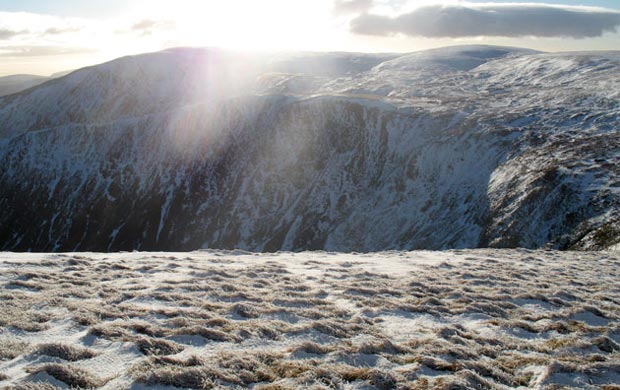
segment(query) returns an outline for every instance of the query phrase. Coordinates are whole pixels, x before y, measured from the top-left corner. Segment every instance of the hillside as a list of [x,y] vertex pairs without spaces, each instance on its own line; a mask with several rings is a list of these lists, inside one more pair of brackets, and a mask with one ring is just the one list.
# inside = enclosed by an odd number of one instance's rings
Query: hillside
[[0,249],[22,251],[190,250],[200,248],[238,248],[257,251],[298,250],[371,251],[394,249],[502,247],[601,249],[620,243],[620,52],[605,52],[548,54],[521,49],[483,46],[462,46],[409,54],[301,53],[269,55],[246,55],[214,49],[178,49],[124,58],[78,71],[0,101]]

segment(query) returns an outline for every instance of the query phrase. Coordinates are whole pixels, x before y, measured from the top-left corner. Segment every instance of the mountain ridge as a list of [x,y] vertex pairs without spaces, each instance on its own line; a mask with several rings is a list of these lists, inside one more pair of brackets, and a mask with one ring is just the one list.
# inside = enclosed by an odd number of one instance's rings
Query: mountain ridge
[[[371,251],[393,249],[440,249],[484,246],[577,249],[604,249],[620,242],[620,187],[618,125],[620,117],[619,83],[620,53],[532,53],[521,49],[469,45],[392,58],[392,54],[369,55],[352,53],[271,55],[247,55],[211,49],[180,49],[123,58],[102,65],[83,69],[23,93],[0,99],[0,207],[0,250],[185,250],[201,248],[238,248],[257,251],[302,250]],[[436,68],[434,60],[474,58],[485,60],[473,68]],[[400,66],[381,66],[400,59]],[[304,66],[311,55],[313,67]]]

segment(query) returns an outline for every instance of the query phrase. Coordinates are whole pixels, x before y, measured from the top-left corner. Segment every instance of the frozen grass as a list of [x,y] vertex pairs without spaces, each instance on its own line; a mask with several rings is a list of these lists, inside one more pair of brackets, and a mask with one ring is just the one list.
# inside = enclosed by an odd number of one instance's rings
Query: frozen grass
[[51,343],[49,344],[42,344],[36,347],[34,353],[37,354],[55,357],[69,361],[76,361],[95,357],[98,353],[91,349],[87,348],[59,343]]
[[74,366],[63,364],[45,364],[38,366],[29,368],[27,371],[33,374],[44,373],[49,375],[59,381],[64,383],[71,388],[84,389],[91,389],[99,387],[105,383],[103,380],[96,378],[94,374],[86,370]]
[[28,343],[19,340],[11,337],[4,337],[0,336],[0,361],[7,360],[11,360],[22,354],[26,351],[28,347]]
[[51,384],[43,382],[25,382],[19,384],[12,387],[11,390],[60,390],[60,388]]
[[254,388],[258,390],[317,389],[462,389],[554,388],[618,390],[620,379],[620,257],[611,253],[565,253],[555,252],[478,250],[472,251],[389,253],[349,255],[318,253],[259,255],[237,252],[80,254],[2,254],[0,261],[0,295],[3,305],[0,321],[0,388],[43,390],[63,388],[156,389]]

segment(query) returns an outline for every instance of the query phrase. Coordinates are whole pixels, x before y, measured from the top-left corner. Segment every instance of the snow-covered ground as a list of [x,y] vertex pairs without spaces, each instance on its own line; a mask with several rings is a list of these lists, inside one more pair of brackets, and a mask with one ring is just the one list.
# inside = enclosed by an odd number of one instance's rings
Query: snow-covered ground
[[620,254],[616,252],[570,252],[511,250],[469,250],[436,252],[388,252],[364,254],[341,254],[322,252],[259,254],[237,251],[203,251],[183,253],[133,253],[0,254],[0,388],[16,389],[97,388],[107,389],[240,388],[271,389],[307,388],[368,389],[485,389],[532,388],[617,389],[620,382]]

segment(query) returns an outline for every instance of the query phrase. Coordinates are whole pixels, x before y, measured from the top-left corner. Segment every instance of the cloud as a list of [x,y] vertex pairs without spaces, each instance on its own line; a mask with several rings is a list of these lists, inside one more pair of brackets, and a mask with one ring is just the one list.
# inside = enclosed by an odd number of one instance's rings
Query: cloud
[[0,28],[0,40],[5,40],[10,39],[16,36],[21,35],[27,34],[30,32],[26,30],[20,31],[16,31],[9,29]]
[[52,56],[59,55],[82,54],[96,52],[96,50],[89,48],[74,47],[54,46],[0,46],[0,58],[13,57],[29,57]]
[[51,27],[44,31],[43,35],[58,35],[62,34],[80,32],[82,28],[73,27],[61,28],[55,27]]
[[480,4],[460,3],[461,4],[422,6],[410,12],[393,17],[365,13],[352,20],[350,27],[351,31],[356,34],[386,36],[399,33],[411,36],[434,38],[452,38],[485,36],[514,37],[534,36],[539,37],[568,37],[577,39],[601,36],[605,32],[616,32],[620,24],[620,12],[600,8],[560,6],[526,3],[497,4],[491,3]]
[[175,28],[176,26],[173,21],[163,20],[158,20],[144,19],[134,24],[130,29],[135,32],[139,32],[143,35],[149,35],[158,30],[170,30]]
[[373,0],[334,0],[333,10],[336,15],[340,15],[357,14],[368,11],[373,5]]
[[88,28],[85,26],[93,25],[92,21],[75,18],[67,18],[50,15],[44,15],[25,12],[4,12],[0,11],[0,41],[7,40],[11,40],[11,43],[18,42],[23,45],[45,45],[46,38],[53,39],[57,44],[59,39],[69,39],[79,37],[81,32]]

